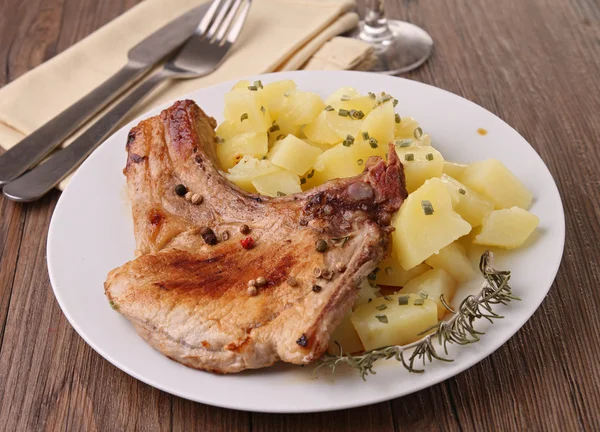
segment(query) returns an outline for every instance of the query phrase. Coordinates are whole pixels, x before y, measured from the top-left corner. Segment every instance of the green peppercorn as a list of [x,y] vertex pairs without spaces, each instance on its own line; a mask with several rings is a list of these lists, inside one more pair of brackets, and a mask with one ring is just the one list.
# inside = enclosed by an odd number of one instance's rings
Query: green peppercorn
[[175,186],[175,193],[179,196],[185,196],[188,191],[186,187],[182,184],[179,184]]

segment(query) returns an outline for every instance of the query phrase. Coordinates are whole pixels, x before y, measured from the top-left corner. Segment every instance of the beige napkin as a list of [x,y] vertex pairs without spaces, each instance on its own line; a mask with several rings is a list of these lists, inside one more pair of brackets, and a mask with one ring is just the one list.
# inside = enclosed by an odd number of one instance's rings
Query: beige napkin
[[[232,52],[217,71],[206,77],[190,80],[171,81],[160,86],[140,103],[122,122],[122,125],[156,106],[203,87],[249,75],[275,71],[300,69],[303,65],[311,69],[349,69],[368,63],[371,52],[368,45],[360,42],[349,44],[348,39],[336,36],[355,27],[358,21],[357,15],[350,11],[354,6],[354,0],[254,0],[245,25]],[[12,146],[100,84],[125,64],[127,51],[148,35],[171,20],[203,2],[202,0],[146,0],[67,50],[0,89],[0,146],[7,149]],[[59,185],[62,190],[66,185],[67,179]]]

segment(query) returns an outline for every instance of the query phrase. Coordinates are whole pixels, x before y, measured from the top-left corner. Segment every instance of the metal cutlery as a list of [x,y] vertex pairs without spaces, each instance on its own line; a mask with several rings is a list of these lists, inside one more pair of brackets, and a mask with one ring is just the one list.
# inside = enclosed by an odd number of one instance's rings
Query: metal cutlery
[[40,161],[82,125],[107,104],[149,70],[153,66],[183,44],[197,28],[198,24],[210,8],[210,4],[203,4],[180,16],[153,33],[128,51],[128,63],[102,84],[71,106],[43,125],[6,152],[0,156],[0,186],[13,180]]
[[126,114],[146,95],[162,81],[172,79],[182,79],[200,77],[213,72],[220,64],[239,35],[251,5],[251,0],[215,0],[193,34],[177,54],[156,73],[145,80],[107,113],[67,147],[59,151],[48,160],[17,179],[4,186],[3,193],[10,199],[24,202],[33,201],[41,197],[61,181],[66,175],[86,158],[114,129]]

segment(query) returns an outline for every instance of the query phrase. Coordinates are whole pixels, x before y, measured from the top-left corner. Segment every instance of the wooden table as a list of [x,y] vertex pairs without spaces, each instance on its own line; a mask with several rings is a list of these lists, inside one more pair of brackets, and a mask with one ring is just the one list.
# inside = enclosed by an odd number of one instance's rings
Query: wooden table
[[[375,431],[410,430],[600,430],[600,285],[600,149],[600,5],[594,0],[498,0],[389,1],[389,14],[424,27],[437,43],[433,57],[420,69],[407,77],[455,92],[492,111],[518,130],[539,152],[558,183],[566,211],[567,237],[563,263],[547,299],[524,328],[498,351],[464,373],[435,386],[406,397],[368,407],[311,415],[274,415],[243,412],[211,407],[172,396],[129,377],[96,354],[68,324],[53,296],[46,268],[45,244],[49,222],[60,192],[53,192],[40,202],[24,205],[0,198],[0,421],[2,430],[183,430],[218,431],[331,430]],[[7,83],[60,52],[134,5],[138,0],[0,0],[0,86]]]

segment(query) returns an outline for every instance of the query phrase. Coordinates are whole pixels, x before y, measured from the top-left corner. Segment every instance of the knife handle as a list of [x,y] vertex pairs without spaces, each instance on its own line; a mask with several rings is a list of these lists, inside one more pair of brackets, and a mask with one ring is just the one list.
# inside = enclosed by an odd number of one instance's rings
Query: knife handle
[[134,89],[121,101],[113,107],[96,122],[78,137],[68,146],[58,151],[46,161],[20,177],[4,186],[3,192],[6,197],[12,200],[22,202],[29,202],[39,199],[53,188],[87,157],[115,128],[127,113],[146,95],[163,80],[172,76],[171,72],[163,70],[151,76]]
[[31,167],[40,161],[90,118],[99,111],[131,84],[142,74],[150,68],[135,62],[129,61],[126,65],[107,80],[88,94],[36,130],[0,156],[0,187],[18,177]]

